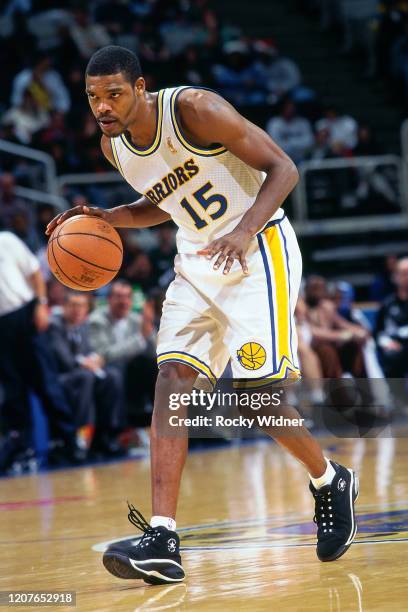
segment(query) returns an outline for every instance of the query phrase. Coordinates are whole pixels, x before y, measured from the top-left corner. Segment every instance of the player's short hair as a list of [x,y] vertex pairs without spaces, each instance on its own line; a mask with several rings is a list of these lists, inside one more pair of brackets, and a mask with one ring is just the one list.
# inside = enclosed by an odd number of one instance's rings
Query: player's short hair
[[86,76],[103,76],[121,73],[125,76],[126,80],[133,86],[138,78],[142,76],[141,66],[138,57],[132,51],[120,46],[110,45],[102,48],[95,52],[90,59],[86,69]]

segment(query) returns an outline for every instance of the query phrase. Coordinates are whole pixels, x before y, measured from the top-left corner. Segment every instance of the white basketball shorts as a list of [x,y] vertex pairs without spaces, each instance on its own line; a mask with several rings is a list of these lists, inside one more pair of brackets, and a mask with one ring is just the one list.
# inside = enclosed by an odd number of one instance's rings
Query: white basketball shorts
[[195,254],[178,254],[175,261],[176,278],[169,287],[165,299],[158,338],[158,367],[169,362],[179,362],[190,366],[198,372],[198,382],[207,379],[212,386],[223,373],[230,359],[233,379],[245,379],[245,386],[261,386],[277,380],[300,377],[297,349],[297,338],[294,315],[301,280],[302,264],[301,254],[294,231],[285,215],[279,220],[270,222],[266,227],[252,242],[247,254],[249,276],[244,275],[239,262],[235,261],[229,274],[223,275],[223,265],[217,272],[213,268],[214,261]]

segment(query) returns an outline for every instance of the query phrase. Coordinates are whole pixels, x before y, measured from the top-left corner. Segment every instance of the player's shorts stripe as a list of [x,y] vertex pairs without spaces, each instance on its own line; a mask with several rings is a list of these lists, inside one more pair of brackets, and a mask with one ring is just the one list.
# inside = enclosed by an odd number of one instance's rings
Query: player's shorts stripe
[[272,227],[281,223],[286,217],[286,216],[284,213],[283,216],[281,218],[269,221],[263,229],[258,233],[261,233]]
[[124,178],[125,178],[120,162],[119,157],[117,153],[115,139],[111,137],[110,141],[111,143],[111,147],[115,162],[116,167],[123,177]]
[[189,151],[202,156],[215,156],[226,152],[228,150],[223,146],[199,147],[188,141],[177,121],[176,110],[177,99],[180,93],[185,89],[191,88],[194,89],[204,89],[206,88],[188,87],[182,87],[177,89],[172,93],[170,103],[172,125],[176,135],[181,144]]
[[278,347],[278,360],[282,359],[282,357],[290,354],[289,332],[290,324],[290,315],[289,292],[288,282],[283,254],[283,250],[278,228],[274,227],[265,232],[265,236],[267,241],[274,273],[274,287],[276,295],[275,310],[275,320],[277,325]]
[[156,151],[160,144],[161,140],[162,129],[163,109],[163,100],[164,90],[160,90],[158,94],[157,101],[157,121],[156,134],[153,142],[151,146],[147,148],[137,148],[131,143],[127,139],[123,133],[120,137],[126,148],[135,154],[141,156],[145,156],[150,155]]
[[278,369],[272,373],[270,373],[261,377],[235,381],[234,383],[234,387],[241,388],[260,388],[272,384],[276,384],[283,380],[297,380],[302,377],[300,371],[286,356],[282,358]]
[[293,351],[293,320],[291,306],[291,284],[290,267],[288,251],[287,246],[287,240],[281,225],[279,225],[278,228],[283,240],[284,249],[285,255],[288,284],[289,308],[289,328],[290,336],[289,340],[290,348],[290,352],[292,363],[296,363],[295,362]]
[[158,355],[157,360],[159,366],[166,362],[173,361],[184,363],[191,365],[194,369],[203,374],[214,384],[216,377],[208,365],[204,362],[196,357],[187,353],[180,351],[171,351]]
[[272,342],[272,358],[273,370],[276,371],[277,367],[276,357],[275,342],[275,322],[273,302],[272,283],[269,267],[268,260],[265,248],[263,241],[263,235],[258,235],[258,241],[264,265],[267,283],[268,293],[268,297],[270,313],[271,334]]

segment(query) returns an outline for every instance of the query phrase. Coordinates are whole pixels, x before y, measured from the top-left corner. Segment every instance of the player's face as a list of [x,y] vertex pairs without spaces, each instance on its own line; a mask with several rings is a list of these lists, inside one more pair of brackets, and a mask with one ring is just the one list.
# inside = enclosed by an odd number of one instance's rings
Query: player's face
[[104,76],[86,76],[86,91],[91,109],[103,133],[109,137],[114,137],[118,136],[127,130],[130,124],[135,121],[139,97],[136,93],[136,91],[144,90],[144,81],[141,77],[133,87],[121,72],[116,74]]

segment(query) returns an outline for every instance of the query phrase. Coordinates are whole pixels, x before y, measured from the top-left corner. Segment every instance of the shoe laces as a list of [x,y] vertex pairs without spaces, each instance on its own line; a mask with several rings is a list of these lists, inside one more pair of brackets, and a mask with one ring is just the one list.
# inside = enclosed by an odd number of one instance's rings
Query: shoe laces
[[152,528],[143,515],[131,504],[127,503],[129,511],[128,516],[128,520],[138,529],[143,532],[141,539],[138,545],[143,548],[150,545],[150,543],[155,541],[157,536],[159,535],[159,530]]
[[334,517],[332,495],[331,489],[327,491],[323,492],[316,491],[314,494],[315,502],[315,514],[313,518],[314,523],[317,523],[318,528],[322,528],[323,534],[329,534],[333,532],[334,528]]

